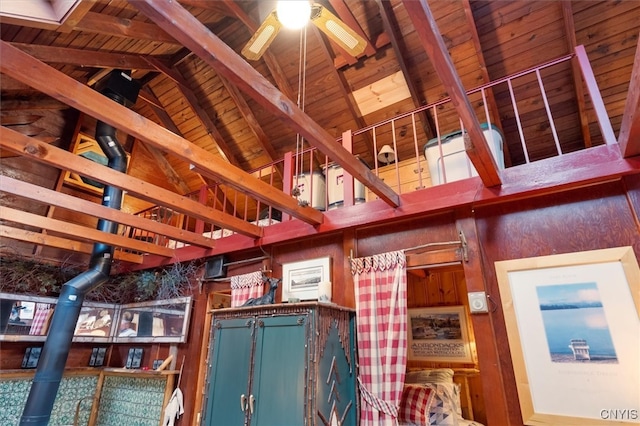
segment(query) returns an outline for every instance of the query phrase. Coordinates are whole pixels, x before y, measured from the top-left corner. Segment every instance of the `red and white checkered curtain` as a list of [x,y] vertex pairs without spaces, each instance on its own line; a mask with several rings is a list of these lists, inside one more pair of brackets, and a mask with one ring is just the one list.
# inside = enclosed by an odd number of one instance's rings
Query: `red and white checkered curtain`
[[395,251],[364,258],[351,259],[351,269],[355,284],[359,370],[358,381],[362,399],[360,426],[385,426],[398,424],[398,407],[400,403],[403,389],[407,357],[407,299],[406,259],[403,251]]
[[261,270],[256,272],[234,276],[231,277],[231,307],[235,307],[242,306],[248,299],[260,297],[264,294],[264,284],[262,280],[262,274]]
[[50,304],[42,303],[37,303],[35,306],[35,311],[29,333],[31,335],[45,335],[47,331],[49,321],[52,310]]

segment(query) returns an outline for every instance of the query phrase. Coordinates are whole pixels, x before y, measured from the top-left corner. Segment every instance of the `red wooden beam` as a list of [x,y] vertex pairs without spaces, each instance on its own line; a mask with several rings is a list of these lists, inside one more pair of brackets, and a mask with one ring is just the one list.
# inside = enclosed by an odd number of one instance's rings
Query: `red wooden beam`
[[469,158],[475,167],[484,184],[488,187],[500,185],[501,181],[497,166],[486,141],[482,129],[464,89],[440,32],[426,0],[403,0],[403,4],[409,15],[425,50],[451,98],[458,114],[468,134],[469,140],[465,140],[465,148]]
[[623,155],[626,158],[640,154],[640,40],[636,49],[634,63],[622,121],[620,131],[618,142]]
[[[365,226],[379,225],[395,221],[438,214],[468,206],[474,209],[494,204],[512,202],[523,199],[568,191],[581,187],[614,180],[630,174],[640,175],[640,158],[624,160],[617,145],[604,145],[506,169],[502,172],[503,184],[500,188],[485,188],[479,177],[466,179],[442,185],[435,186],[401,195],[402,207],[393,209],[378,199],[344,209],[336,209],[325,212],[325,220],[322,225],[314,227],[299,221],[289,221],[263,228],[263,236],[257,241],[238,234],[218,241],[215,249],[205,250],[195,247],[180,249],[180,259],[187,260],[248,249],[312,236]],[[148,256],[142,269],[169,264],[167,260],[154,256]]]
[[294,102],[287,98],[263,76],[209,30],[178,3],[165,0],[148,0],[140,1],[128,0],[139,10],[197,55],[217,72],[225,77],[295,131],[303,136],[313,145],[340,165],[390,205],[397,207],[401,201],[396,193],[350,153],[339,145],[329,133],[300,109]]

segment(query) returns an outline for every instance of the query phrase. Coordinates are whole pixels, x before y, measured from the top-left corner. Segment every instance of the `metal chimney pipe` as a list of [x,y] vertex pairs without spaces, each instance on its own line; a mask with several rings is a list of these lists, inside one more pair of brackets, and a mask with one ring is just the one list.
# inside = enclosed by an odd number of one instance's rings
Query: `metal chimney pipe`
[[[70,280],[62,286],[48,333],[26,403],[20,421],[20,425],[48,425],[55,400],[64,371],[74,333],[85,295],[92,289],[107,281],[109,277],[114,248],[106,244],[95,243],[93,249],[88,270]],[[96,140],[108,159],[108,167],[121,172],[126,172],[127,162],[125,151],[116,138],[115,128],[99,120],[96,127]],[[120,210],[123,193],[121,189],[110,186],[104,187],[101,205]],[[115,234],[118,228],[118,223],[100,218],[97,226],[98,230]],[[125,97],[109,89],[103,93],[116,102],[125,104]],[[123,75],[131,83],[131,77]]]

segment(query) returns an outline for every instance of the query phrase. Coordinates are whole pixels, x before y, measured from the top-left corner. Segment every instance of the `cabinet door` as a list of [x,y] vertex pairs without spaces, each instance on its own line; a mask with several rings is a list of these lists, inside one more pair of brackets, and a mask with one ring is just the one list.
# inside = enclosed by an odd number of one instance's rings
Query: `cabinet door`
[[254,360],[254,368],[252,379],[253,412],[251,416],[251,426],[299,426],[305,424],[305,402],[307,395],[306,383],[307,379],[307,363],[309,347],[309,315],[292,315],[276,317],[258,317],[256,328],[256,342]]
[[240,426],[244,424],[249,395],[249,372],[253,342],[253,334],[255,319],[243,319],[214,320],[212,339],[212,352],[210,356],[210,370],[208,376],[207,404],[205,414],[205,425],[233,425]]

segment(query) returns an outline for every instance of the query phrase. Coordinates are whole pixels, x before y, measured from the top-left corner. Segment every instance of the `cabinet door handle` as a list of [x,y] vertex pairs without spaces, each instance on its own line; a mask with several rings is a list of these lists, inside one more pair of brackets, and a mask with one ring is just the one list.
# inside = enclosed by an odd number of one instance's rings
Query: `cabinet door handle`
[[250,395],[249,400],[249,405],[250,413],[253,414],[254,410],[254,403],[255,399],[253,395]]
[[244,412],[246,410],[246,406],[247,398],[245,394],[242,394],[240,398],[241,410],[242,411]]

